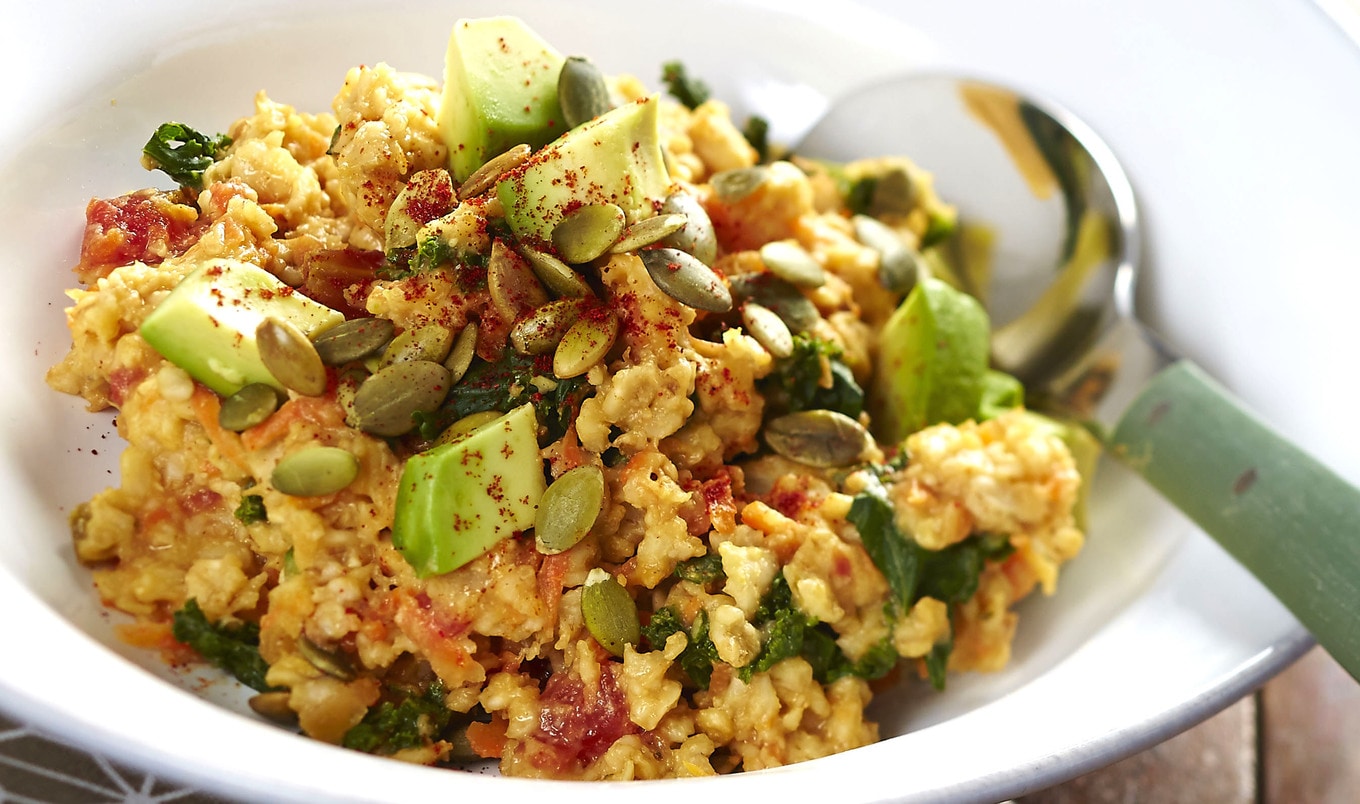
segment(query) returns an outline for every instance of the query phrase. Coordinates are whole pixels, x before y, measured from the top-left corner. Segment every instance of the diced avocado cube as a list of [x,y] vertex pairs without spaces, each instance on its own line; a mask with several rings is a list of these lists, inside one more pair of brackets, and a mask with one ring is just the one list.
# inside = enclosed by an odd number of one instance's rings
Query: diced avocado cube
[[407,461],[399,484],[391,541],[422,578],[450,572],[490,550],[498,541],[533,527],[535,513],[546,486],[537,437],[538,425],[533,406],[527,403],[457,439],[414,456]]
[[623,208],[628,224],[653,215],[669,192],[672,183],[661,151],[658,124],[659,99],[654,96],[627,103],[581,125],[539,151],[497,184],[497,195],[504,208],[506,221],[517,237],[542,243],[550,242],[552,230],[568,211],[583,205],[611,203]]
[[264,383],[285,390],[265,367],[254,339],[257,328],[268,317],[287,321],[309,336],[342,322],[344,315],[299,293],[262,268],[236,259],[212,259],[188,275],[162,300],[141,325],[139,333],[162,356],[217,393],[227,396],[252,383]]
[[445,80],[438,123],[449,151],[449,170],[460,183],[489,159],[522,142],[534,148],[546,144],[567,130],[557,98],[557,81],[565,58],[516,17],[496,17],[456,21],[450,37],[445,61]]

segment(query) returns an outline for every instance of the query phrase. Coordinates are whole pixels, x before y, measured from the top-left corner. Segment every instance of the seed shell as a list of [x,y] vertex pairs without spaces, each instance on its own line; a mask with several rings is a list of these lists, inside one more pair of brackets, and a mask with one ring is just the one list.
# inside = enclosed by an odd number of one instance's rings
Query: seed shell
[[427,413],[437,409],[447,395],[450,384],[448,369],[438,363],[416,360],[391,365],[372,375],[359,386],[354,399],[354,414],[358,428],[371,434],[388,437],[402,435],[415,427],[414,415],[419,412]]
[[587,204],[579,207],[566,214],[553,229],[551,235],[553,246],[563,261],[570,264],[581,264],[588,263],[607,252],[619,238],[626,224],[626,218],[622,209],[614,204]]
[[649,274],[660,289],[673,298],[691,307],[705,311],[721,313],[729,311],[732,307],[732,297],[727,285],[719,275],[697,258],[683,251],[671,248],[645,249],[640,255]]
[[767,443],[773,451],[789,459],[813,466],[826,468],[847,466],[856,462],[869,443],[868,433],[858,422],[839,412],[827,410],[807,410],[781,416],[767,422],[763,431]]
[[591,531],[603,509],[606,488],[604,474],[597,466],[583,465],[567,471],[548,486],[541,499],[535,517],[535,537],[538,551],[548,555],[563,552],[573,547]]
[[553,352],[567,331],[580,318],[581,302],[575,299],[560,299],[548,303],[538,308],[532,313],[516,322],[512,328],[509,336],[512,347],[522,355],[541,355]]
[[686,216],[676,213],[663,213],[639,221],[626,229],[618,241],[610,248],[610,252],[617,254],[636,251],[659,242],[684,228],[688,221]]
[[458,383],[468,370],[475,355],[478,336],[478,326],[474,323],[469,323],[459,332],[449,353],[443,364],[450,374],[450,384]]
[[363,359],[383,349],[393,338],[395,326],[391,320],[382,318],[360,318],[345,321],[318,334],[312,341],[324,364],[335,366]]
[[766,267],[774,274],[794,285],[803,288],[817,288],[826,283],[826,275],[824,269],[808,251],[795,241],[790,240],[766,242],[759,250],[759,254]]
[[420,228],[431,220],[443,216],[453,209],[455,197],[452,180],[448,172],[443,169],[431,169],[415,172],[390,206],[384,222],[385,250],[391,250],[414,245]]
[[325,446],[309,446],[285,456],[277,463],[271,475],[271,484],[280,492],[293,496],[311,497],[333,494],[347,487],[358,476],[359,460],[355,455],[341,448]]
[[225,430],[239,432],[260,424],[276,411],[281,403],[279,391],[272,386],[264,383],[251,383],[224,399],[219,410],[219,425]]
[[753,301],[747,301],[742,307],[743,324],[751,335],[773,356],[777,358],[789,357],[793,352],[794,342],[790,329],[778,315],[768,308]]
[[286,320],[268,317],[258,326],[255,334],[258,351],[262,362],[273,377],[286,388],[305,396],[320,396],[325,392],[327,380],[326,369],[315,347],[302,331]]
[[502,175],[518,167],[528,158],[532,151],[528,144],[519,144],[489,160],[471,174],[459,188],[457,195],[458,200],[464,200],[478,196],[489,190]]
[[852,223],[857,239],[866,246],[877,252],[880,260],[878,276],[880,283],[886,288],[895,292],[908,293],[918,281],[920,270],[918,257],[889,226],[872,217],[860,214],[852,217]]
[[732,294],[739,300],[754,301],[776,313],[794,333],[803,333],[812,329],[820,318],[820,314],[814,303],[792,284],[771,273],[761,272],[732,277],[730,281]]
[[719,171],[710,178],[710,184],[719,198],[726,203],[736,203],[747,197],[770,179],[771,171],[765,165]]
[[[626,589],[612,577],[597,568],[591,572],[594,583],[588,578],[586,586],[582,589],[581,604],[582,616],[587,629],[599,644],[615,656],[623,656],[626,645],[638,643],[641,637],[640,624],[636,603]],[[598,578],[597,572],[604,574],[603,578]]]
[[706,210],[696,197],[689,192],[678,191],[669,195],[664,201],[660,210],[661,215],[674,214],[683,215],[686,219],[685,226],[657,242],[664,246],[678,249],[691,254],[706,264],[712,265],[716,259],[717,253],[716,231]]
[[594,63],[583,57],[571,56],[566,59],[559,74],[557,87],[559,104],[568,127],[573,128],[609,111],[612,107],[604,75]]
[[386,348],[378,365],[379,369],[396,363],[414,360],[424,360],[441,363],[449,354],[454,338],[451,330],[439,324],[428,324],[423,326],[413,327],[404,331],[393,339]]
[[583,278],[564,262],[551,254],[521,245],[519,252],[528,262],[534,274],[548,290],[559,297],[580,298],[592,295],[592,291]]
[[565,333],[554,351],[553,364],[554,374],[561,379],[568,379],[585,373],[606,356],[616,340],[619,329],[619,318],[611,311],[605,310],[598,314],[580,317]]
[[547,294],[524,258],[498,239],[493,244],[487,268],[488,291],[497,313],[506,321],[513,321],[526,312],[548,302]]

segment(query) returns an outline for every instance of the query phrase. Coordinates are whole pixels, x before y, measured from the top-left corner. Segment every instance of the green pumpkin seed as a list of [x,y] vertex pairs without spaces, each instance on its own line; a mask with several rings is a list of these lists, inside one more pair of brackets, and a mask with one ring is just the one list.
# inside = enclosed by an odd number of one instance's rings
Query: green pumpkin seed
[[717,196],[726,203],[737,203],[748,196],[770,179],[771,175],[770,169],[764,166],[752,166],[754,167],[732,169],[716,173],[710,179],[710,184]]
[[688,222],[688,218],[684,215],[669,213],[663,213],[641,220],[626,229],[618,241],[610,248],[610,252],[617,254],[633,252],[658,242],[681,230]]
[[449,354],[454,338],[453,333],[447,328],[438,324],[429,324],[405,330],[395,337],[385,349],[377,367],[379,370],[395,363],[417,360],[425,360],[438,363],[443,361]]
[[679,230],[659,241],[662,246],[678,249],[691,254],[706,264],[712,265],[717,257],[717,244],[716,233],[710,217],[706,210],[695,196],[685,191],[679,191],[669,195],[663,203],[660,211],[661,215],[674,214],[683,215],[686,219],[685,225]]
[[565,333],[554,352],[553,365],[554,374],[561,379],[568,379],[585,373],[605,357],[615,342],[619,329],[619,320],[612,311],[605,310],[600,313],[579,318]]
[[591,572],[582,591],[581,602],[582,615],[586,628],[599,644],[615,656],[623,656],[626,645],[636,645],[641,638],[640,623],[636,603],[626,589],[605,571],[595,567]]
[[567,126],[573,128],[609,111],[612,107],[604,75],[592,62],[583,57],[571,56],[564,61],[557,83],[558,100]]
[[577,208],[566,214],[554,228],[551,235],[553,246],[563,261],[570,264],[587,264],[607,252],[619,238],[626,224],[626,218],[622,209],[615,204],[589,204]]
[[450,384],[455,384],[460,381],[470,366],[475,354],[478,335],[478,326],[474,323],[468,323],[460,332],[456,338],[448,356],[443,363],[450,374]]
[[311,341],[294,325],[286,320],[268,317],[258,326],[255,334],[258,353],[265,367],[276,380],[286,388],[305,396],[320,396],[325,392],[327,381],[326,368]]
[[223,429],[235,432],[239,432],[260,424],[276,411],[281,403],[279,391],[272,386],[264,383],[251,383],[224,399],[220,407],[218,421]]
[[445,429],[434,442],[434,446],[439,446],[460,441],[475,430],[499,418],[503,415],[500,411],[491,410],[473,413],[463,417]]
[[759,254],[765,265],[771,272],[794,285],[803,288],[817,288],[826,283],[826,275],[824,269],[808,251],[795,241],[791,240],[767,242],[759,250]]
[[869,201],[868,212],[875,217],[887,215],[907,215],[915,208],[917,201],[917,192],[910,176],[905,168],[896,167],[889,170],[877,178]]
[[747,301],[742,307],[743,324],[751,335],[775,358],[789,357],[793,353],[794,343],[792,333],[782,319],[773,311],[753,301]]
[[356,676],[352,663],[342,652],[328,650],[317,645],[305,635],[298,638],[297,645],[298,651],[311,665],[325,674],[343,681],[352,681]]
[[775,312],[794,333],[803,333],[812,329],[821,317],[818,309],[797,287],[772,273],[761,272],[734,276],[730,280],[732,294],[739,300],[753,301]]
[[447,171],[442,169],[430,169],[414,173],[390,206],[385,219],[385,249],[389,251],[415,245],[417,234],[425,224],[450,212],[454,206],[455,196],[452,180]]
[[297,715],[289,705],[290,694],[287,690],[261,693],[251,696],[247,702],[250,708],[256,713],[267,719],[276,723],[287,725],[295,724],[297,720]]
[[519,252],[528,262],[534,274],[552,293],[561,298],[582,298],[593,295],[589,286],[582,277],[563,261],[552,255],[526,246],[521,246]]
[[443,402],[450,386],[448,369],[437,363],[418,360],[394,364],[377,372],[363,382],[357,390],[354,401],[354,415],[359,429],[375,435],[391,437],[409,432],[415,425],[414,414],[432,412]]
[[478,196],[489,190],[502,175],[520,166],[533,151],[528,144],[519,144],[489,160],[471,174],[459,188],[457,195],[458,200],[464,200]]
[[869,434],[857,421],[836,411],[824,410],[807,410],[781,416],[767,422],[763,431],[767,443],[773,451],[789,459],[813,466],[826,468],[847,466],[857,462],[869,442]]
[[880,262],[878,276],[881,285],[894,292],[907,293],[914,287],[918,280],[920,272],[919,259],[915,252],[904,243],[897,233],[877,219],[864,215],[854,215],[852,222],[857,239],[863,244],[878,253]]
[[512,328],[509,336],[512,347],[522,355],[541,355],[553,352],[567,331],[578,319],[581,309],[581,301],[576,299],[560,299],[545,304],[526,317],[520,319]]
[[492,303],[499,315],[507,322],[513,321],[526,312],[540,306],[548,301],[547,293],[537,279],[526,261],[499,239],[494,242],[487,268],[487,284]]
[[382,318],[362,318],[349,320],[323,331],[313,338],[313,344],[324,364],[336,366],[363,359],[378,352],[392,340],[395,329],[393,321]]
[[271,475],[271,484],[280,492],[293,496],[309,497],[329,495],[340,491],[350,485],[358,475],[359,461],[355,455],[343,448],[322,446],[309,446],[285,456],[277,463]]
[[729,311],[732,307],[732,297],[727,285],[720,276],[697,258],[685,252],[672,248],[646,249],[639,255],[653,280],[662,291],[678,301],[697,309],[720,313]]
[[585,465],[567,471],[548,486],[541,499],[535,517],[535,538],[538,551],[548,555],[566,551],[579,543],[594,526],[603,509],[606,486],[603,472],[597,466]]

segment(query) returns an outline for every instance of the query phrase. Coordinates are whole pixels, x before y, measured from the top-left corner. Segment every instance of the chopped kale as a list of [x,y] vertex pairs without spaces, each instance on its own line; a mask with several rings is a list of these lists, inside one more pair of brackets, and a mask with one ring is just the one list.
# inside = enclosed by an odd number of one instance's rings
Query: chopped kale
[[362,721],[345,732],[342,743],[345,747],[369,753],[389,755],[401,750],[421,747],[439,738],[448,726],[453,713],[445,706],[445,694],[442,684],[436,682],[420,693],[401,698],[399,702],[385,701],[368,710]]
[[251,622],[237,625],[215,625],[209,622],[196,601],[191,598],[173,615],[172,634],[175,639],[198,652],[205,660],[230,673],[241,682],[254,689],[263,692],[276,690],[264,680],[269,668],[259,653],[259,627]]
[[848,182],[844,185],[844,198],[846,206],[851,214],[869,214],[874,196],[879,180],[877,176],[867,176]]
[[181,186],[191,190],[202,189],[203,174],[232,142],[229,136],[221,134],[210,137],[181,123],[168,122],[160,125],[143,148],[144,162],[149,168],[162,170]]
[[694,685],[701,689],[707,689],[711,679],[713,665],[718,659],[716,647],[709,635],[707,613],[701,610],[696,617],[691,629],[686,631],[678,611],[672,607],[664,607],[654,612],[648,624],[642,628],[642,633],[654,650],[660,650],[671,635],[677,632],[685,633],[688,641],[678,660],[681,669],[687,674]]
[[[842,351],[835,344],[803,334],[794,335],[794,349],[790,356],[776,361],[773,371],[759,382],[759,389],[766,399],[767,410],[772,416],[812,409],[834,410],[856,419],[862,411],[864,404],[864,393],[849,368],[841,359]],[[821,385],[823,374],[823,359],[828,360],[832,383],[829,388]]]
[[[1014,551],[1005,535],[979,533],[941,550],[928,550],[903,536],[894,523],[892,509],[881,483],[875,482],[854,498],[847,519],[858,529],[863,544],[871,559],[886,578],[892,591],[892,614],[902,616],[922,597],[932,597],[950,606],[965,602],[977,592],[980,575],[987,561],[1002,561]],[[943,689],[945,671],[953,640],[946,640],[936,644],[925,660],[932,684]]]
[[836,644],[834,631],[828,626],[822,624],[805,632],[802,654],[812,667],[814,676],[820,683],[829,684],[842,677],[851,676],[872,680],[881,678],[891,672],[900,659],[889,634],[885,636],[856,661],[850,661]]
[[770,154],[769,131],[769,122],[763,117],[752,115],[747,120],[742,132],[744,137],[756,151],[760,162],[768,161]]
[[696,108],[710,98],[710,90],[706,83],[701,80],[689,76],[685,67],[680,61],[671,61],[663,64],[662,73],[662,80],[670,94],[677,100],[691,110]]
[[326,155],[335,156],[339,153],[335,150],[342,131],[342,125],[337,124],[331,136]]
[[[391,250],[386,255],[386,262],[378,272],[381,279],[390,280],[402,279],[418,274],[428,272],[448,263],[456,263],[465,268],[459,261],[460,255],[443,238],[435,236],[419,239],[416,245]],[[460,278],[468,271],[459,271]],[[478,268],[474,263],[469,267]]]
[[715,553],[710,553],[704,555],[688,559],[677,564],[673,574],[677,577],[701,585],[725,579],[721,556]]
[[[559,438],[565,433],[581,404],[594,390],[584,376],[567,379],[552,378],[551,367],[539,366],[535,358],[507,350],[505,355],[495,362],[475,361],[441,408],[430,414],[416,413],[420,436],[431,440],[450,425],[469,414],[490,410],[506,412],[526,403],[533,404],[539,426],[547,429],[546,440],[550,442]],[[545,391],[533,382],[535,377],[548,378],[552,386]]]
[[938,244],[952,237],[957,228],[957,220],[955,216],[936,212],[932,212],[929,216],[926,230],[921,239],[920,248],[925,249]]
[[262,495],[244,495],[240,503],[233,513],[242,524],[249,525],[268,521],[267,511],[264,504]]

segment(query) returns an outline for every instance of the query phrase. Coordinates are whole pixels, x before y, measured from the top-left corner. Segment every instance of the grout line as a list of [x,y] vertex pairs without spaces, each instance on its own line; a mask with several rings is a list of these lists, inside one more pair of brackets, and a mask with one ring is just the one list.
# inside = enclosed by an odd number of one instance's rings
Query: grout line
[[1267,804],[1266,787],[1267,776],[1266,767],[1266,730],[1268,726],[1266,714],[1265,696],[1262,689],[1254,692],[1255,710],[1254,714],[1255,724],[1254,744],[1255,752],[1254,772],[1255,798],[1256,804]]

